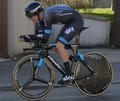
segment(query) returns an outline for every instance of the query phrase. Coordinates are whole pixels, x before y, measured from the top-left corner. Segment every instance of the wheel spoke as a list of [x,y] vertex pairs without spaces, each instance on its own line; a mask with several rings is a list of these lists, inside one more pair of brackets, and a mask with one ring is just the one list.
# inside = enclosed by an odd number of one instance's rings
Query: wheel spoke
[[36,80],[43,83],[48,84],[49,82],[37,76],[35,79]]
[[20,91],[24,89],[26,87],[32,82],[33,82],[33,79],[31,78],[18,90]]
[[35,71],[33,61],[32,57],[30,57],[30,59],[31,71],[32,75],[35,76]]

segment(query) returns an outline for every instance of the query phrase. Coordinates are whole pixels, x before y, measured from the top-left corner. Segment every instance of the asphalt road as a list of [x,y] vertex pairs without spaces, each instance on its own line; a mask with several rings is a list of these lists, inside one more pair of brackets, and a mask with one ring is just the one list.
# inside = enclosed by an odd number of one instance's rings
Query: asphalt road
[[[86,95],[85,95],[79,91],[76,87],[68,87],[54,88],[50,94],[48,96],[41,100],[39,101],[119,101],[120,97],[119,94],[120,96],[120,90],[119,88],[120,84],[112,84],[108,90],[104,93],[101,95],[94,97],[90,97]],[[14,91],[1,91],[0,94],[0,101],[28,101],[26,100],[21,97]]]

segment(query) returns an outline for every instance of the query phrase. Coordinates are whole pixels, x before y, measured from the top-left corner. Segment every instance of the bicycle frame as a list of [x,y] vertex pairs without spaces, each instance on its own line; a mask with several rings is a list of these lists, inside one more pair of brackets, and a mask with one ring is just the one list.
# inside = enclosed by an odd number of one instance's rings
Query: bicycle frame
[[[92,73],[90,74],[77,77],[75,77],[75,80],[83,78],[85,78],[89,79],[89,77],[95,75],[95,73],[93,69],[88,65],[87,64],[84,60],[84,56],[83,55],[79,53],[78,48],[79,44],[77,43],[74,43],[70,44],[66,44],[66,46],[68,46],[72,49],[74,56],[74,58],[72,62],[72,68],[73,70],[77,61],[81,61],[85,66],[87,69],[88,67],[88,70]],[[40,59],[37,63],[36,66],[41,66],[42,62],[43,62],[44,58],[45,57],[51,61],[51,62],[58,71],[64,76],[65,76],[65,72],[66,72],[64,68],[64,67],[61,66],[48,52],[50,48],[51,50],[54,46],[55,48],[55,44],[44,44],[44,49],[39,51],[39,53],[38,53],[40,57]]]

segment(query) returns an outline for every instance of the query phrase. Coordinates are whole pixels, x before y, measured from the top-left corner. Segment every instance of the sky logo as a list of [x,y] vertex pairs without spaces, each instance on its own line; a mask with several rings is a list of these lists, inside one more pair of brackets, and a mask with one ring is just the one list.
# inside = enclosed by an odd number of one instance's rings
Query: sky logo
[[73,31],[74,33],[74,28],[72,27],[68,29],[66,29],[65,33],[68,34]]

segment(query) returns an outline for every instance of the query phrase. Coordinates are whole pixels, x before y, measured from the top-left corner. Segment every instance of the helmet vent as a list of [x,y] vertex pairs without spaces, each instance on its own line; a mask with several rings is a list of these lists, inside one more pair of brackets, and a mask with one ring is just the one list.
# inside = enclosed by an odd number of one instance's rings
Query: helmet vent
[[29,12],[33,13],[37,11],[38,11],[38,10],[41,6],[40,4],[39,6]]

